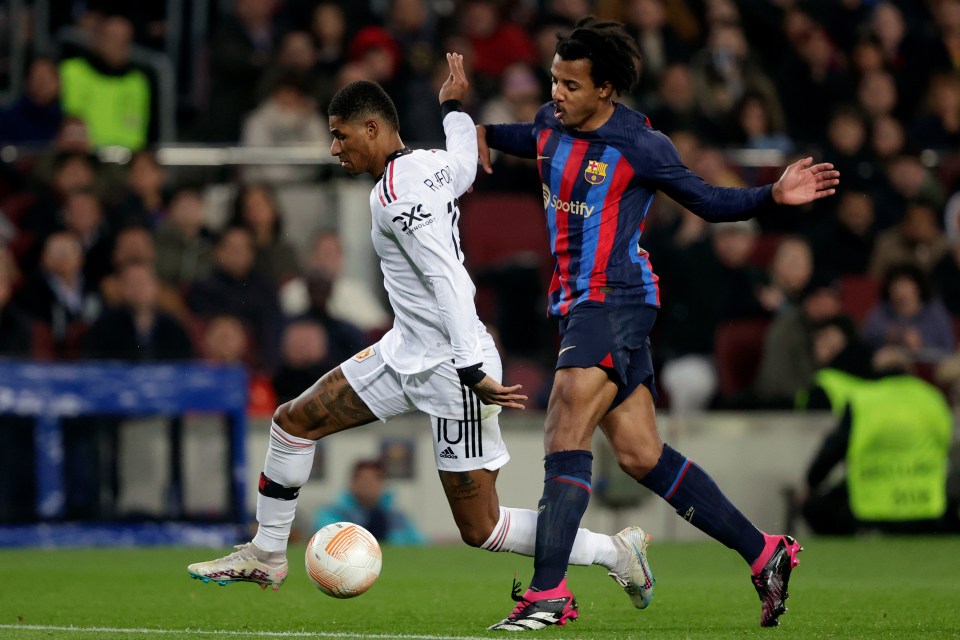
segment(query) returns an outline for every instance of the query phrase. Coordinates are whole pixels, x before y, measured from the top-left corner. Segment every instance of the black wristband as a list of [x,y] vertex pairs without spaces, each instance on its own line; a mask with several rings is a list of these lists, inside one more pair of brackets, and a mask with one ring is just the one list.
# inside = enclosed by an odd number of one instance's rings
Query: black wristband
[[458,112],[462,111],[462,104],[459,100],[451,99],[444,101],[441,105],[441,110],[442,118],[445,118],[449,113],[454,112]]
[[471,366],[456,369],[461,383],[465,386],[471,387],[480,382],[487,375],[481,370],[482,362]]

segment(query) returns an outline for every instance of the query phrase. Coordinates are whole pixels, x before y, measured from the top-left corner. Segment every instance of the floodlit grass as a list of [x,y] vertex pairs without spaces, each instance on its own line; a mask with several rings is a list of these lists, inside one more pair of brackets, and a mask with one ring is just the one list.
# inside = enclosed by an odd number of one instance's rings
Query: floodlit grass
[[[301,562],[303,547],[292,547],[289,580],[277,594],[244,583],[221,587],[189,579],[185,567],[189,562],[210,559],[222,550],[167,548],[34,550],[0,550],[0,639],[87,639],[332,637],[369,638],[469,638],[503,636],[484,629],[511,611],[510,586],[515,569],[526,585],[532,571],[532,559],[459,547],[415,549],[386,548],[381,579],[365,596],[339,602],[316,591],[307,578]],[[600,567],[572,568],[568,580],[580,603],[581,620],[562,628],[548,628],[533,635],[550,638],[726,639],[731,638],[960,638],[960,537],[936,538],[873,538],[853,540],[809,539],[791,583],[790,609],[778,630],[758,628],[760,606],[741,559],[717,543],[654,543],[650,557],[658,581],[655,600],[648,610],[637,612]]]

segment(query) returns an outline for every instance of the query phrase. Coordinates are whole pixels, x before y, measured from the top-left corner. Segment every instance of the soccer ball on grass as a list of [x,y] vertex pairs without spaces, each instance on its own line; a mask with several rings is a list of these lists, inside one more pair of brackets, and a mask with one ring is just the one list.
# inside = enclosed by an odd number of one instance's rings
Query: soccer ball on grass
[[382,555],[380,547],[374,536],[362,526],[348,522],[338,522],[326,526],[317,531],[308,542],[305,557],[305,563],[307,574],[318,589],[330,596],[341,599],[355,597],[367,591],[378,578],[382,564]]

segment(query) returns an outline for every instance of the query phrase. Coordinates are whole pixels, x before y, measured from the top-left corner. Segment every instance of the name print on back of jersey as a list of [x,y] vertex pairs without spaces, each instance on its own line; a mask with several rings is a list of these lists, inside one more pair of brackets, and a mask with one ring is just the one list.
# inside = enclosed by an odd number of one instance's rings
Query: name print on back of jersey
[[433,191],[439,191],[446,184],[452,184],[453,176],[449,164],[438,171],[434,173],[432,177],[426,178],[422,182]]
[[434,222],[431,212],[422,212],[422,204],[418,204],[407,212],[394,217],[392,221],[396,223],[401,223],[401,231],[409,236],[415,231]]

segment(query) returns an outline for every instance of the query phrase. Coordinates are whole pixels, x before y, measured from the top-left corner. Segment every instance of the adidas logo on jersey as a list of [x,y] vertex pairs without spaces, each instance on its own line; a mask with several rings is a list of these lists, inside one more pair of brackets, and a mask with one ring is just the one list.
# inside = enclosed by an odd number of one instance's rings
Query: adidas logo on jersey
[[457,459],[457,456],[454,452],[451,447],[446,447],[439,455],[440,458]]

